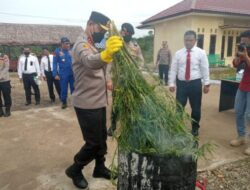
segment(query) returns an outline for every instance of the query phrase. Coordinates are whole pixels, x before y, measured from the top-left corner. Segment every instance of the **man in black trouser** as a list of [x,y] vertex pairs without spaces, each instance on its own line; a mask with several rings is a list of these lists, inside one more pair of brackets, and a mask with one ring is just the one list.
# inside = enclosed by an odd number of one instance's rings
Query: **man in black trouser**
[[43,55],[44,55],[41,60],[41,71],[43,78],[43,79],[47,81],[48,90],[49,92],[49,96],[51,100],[51,103],[55,102],[54,85],[55,87],[57,92],[60,99],[60,93],[61,89],[60,88],[60,84],[59,80],[56,80],[53,76],[53,72],[52,74],[53,68],[53,55],[50,54],[47,47],[44,47],[43,50]]
[[[11,88],[9,74],[9,60],[8,56],[0,53],[0,117],[5,116],[5,117],[9,117],[11,114],[10,110],[12,102],[11,97]],[[5,111],[4,113],[3,107],[5,107]],[[2,100],[3,97],[4,103]]]
[[40,91],[38,85],[38,80],[40,80],[40,75],[41,75],[39,63],[37,57],[33,55],[31,55],[30,50],[30,48],[24,48],[23,53],[25,54],[19,58],[18,67],[18,73],[20,81],[23,82],[25,91],[26,99],[26,103],[25,105],[27,106],[31,104],[31,87],[33,88],[35,95],[35,99],[36,103],[34,104],[39,105],[40,103]]
[[[144,59],[142,54],[141,49],[137,42],[132,39],[132,37],[134,34],[134,28],[132,24],[128,23],[123,23],[121,26],[121,34],[125,43],[126,48],[127,46],[128,51],[133,58],[137,63],[140,69],[144,66]],[[111,125],[109,129],[108,130],[108,136],[113,136],[114,132],[116,129],[116,124],[118,120],[118,111],[117,109],[113,104],[112,108],[111,119]],[[113,102],[115,98],[115,89],[113,89],[113,86],[111,78],[108,82],[107,80],[107,85],[108,89],[112,91],[112,92]]]
[[[10,110],[11,104],[12,106],[11,93],[11,88],[10,81],[5,81],[7,82],[0,82],[0,117],[5,116],[5,117],[9,117],[11,115]],[[3,97],[4,103],[2,101],[1,95]],[[5,107],[5,112],[4,114],[3,107]]]
[[[106,142],[107,138],[106,121],[106,108],[92,109],[83,109],[75,108],[76,113],[77,115],[78,121],[80,125],[83,137],[86,143],[76,155],[75,154],[74,160],[82,165],[86,165],[90,162],[95,159],[96,163],[96,167],[101,166],[105,162],[105,158],[104,156],[107,152],[107,146]],[[95,133],[95,131],[99,131],[99,133]]]
[[26,101],[26,105],[32,104],[31,103],[31,95],[32,95],[31,91],[31,87],[33,88],[35,96],[36,105],[40,104],[40,91],[38,85],[36,83],[34,78],[37,77],[37,73],[33,73],[29,74],[23,74],[22,77],[25,91]]
[[201,79],[203,79],[204,86],[203,89],[204,94],[209,92],[209,66],[207,57],[205,51],[195,46],[196,42],[196,33],[193,31],[187,31],[184,35],[184,41],[185,47],[178,51],[176,53],[170,68],[169,77],[169,88],[172,93],[176,90],[175,84],[177,86],[177,90],[176,97],[177,101],[185,108],[188,98],[192,109],[191,117],[192,119],[192,131],[193,136],[199,136],[199,130],[200,126],[199,124],[201,116],[201,108],[202,90],[202,86]]
[[172,58],[171,53],[168,47],[167,41],[163,41],[162,43],[162,47],[158,52],[157,56],[156,67],[158,66],[159,68],[159,76],[162,82],[163,78],[166,86],[168,82],[168,78],[169,66],[171,64]]
[[95,178],[100,178],[111,179],[111,172],[105,165],[105,155],[107,151],[107,146],[106,142],[107,138],[106,119],[107,94],[106,79],[105,73],[107,66],[107,64],[112,62],[114,53],[120,50],[123,44],[122,39],[118,36],[112,36],[107,39],[105,49],[98,51],[95,45],[103,40],[104,36],[108,29],[109,18],[102,14],[93,11],[88,21],[84,34],[77,39],[72,50],[73,61],[72,65],[75,81],[75,88],[72,97],[72,105],[74,106],[85,143],[77,154],[75,155],[73,164],[68,167],[65,172],[68,177],[72,179],[74,185],[82,189],[87,188],[88,183],[83,174],[82,173],[82,169],[92,161],[95,160],[95,167],[92,176]]
[[199,127],[200,129],[199,121],[200,123],[201,114],[201,110],[202,90],[202,84],[201,79],[197,79],[190,82],[183,81],[177,80],[177,87],[176,98],[180,104],[184,107],[186,106],[188,98],[192,110],[191,114],[192,122],[192,132],[196,137],[197,135]]

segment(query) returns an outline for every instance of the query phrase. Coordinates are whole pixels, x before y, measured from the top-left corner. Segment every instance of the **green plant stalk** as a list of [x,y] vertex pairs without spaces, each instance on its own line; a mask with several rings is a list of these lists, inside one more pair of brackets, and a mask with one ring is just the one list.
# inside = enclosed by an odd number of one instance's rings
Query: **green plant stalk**
[[[167,93],[163,87],[159,86],[152,86],[146,82],[142,74],[138,69],[136,62],[128,52],[128,51],[125,45],[121,50],[114,55],[113,62],[112,73],[114,85],[114,89],[113,110],[118,110],[118,118],[120,125],[120,134],[116,137],[120,151],[136,152],[141,153],[148,153],[162,155],[174,155],[178,156],[185,155],[192,155],[195,159],[200,156],[204,156],[207,149],[211,149],[207,144],[199,148],[194,146],[194,142],[196,141],[187,129],[186,125],[190,122],[190,118],[184,111],[182,107],[178,104],[173,96]],[[109,32],[111,36],[120,34],[113,23]]]

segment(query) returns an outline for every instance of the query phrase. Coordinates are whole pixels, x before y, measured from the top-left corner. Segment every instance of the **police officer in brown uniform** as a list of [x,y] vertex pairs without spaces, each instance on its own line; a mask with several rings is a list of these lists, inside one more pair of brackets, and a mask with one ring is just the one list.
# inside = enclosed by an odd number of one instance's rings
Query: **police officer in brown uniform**
[[[136,61],[140,70],[144,65],[144,59],[142,54],[141,49],[138,43],[132,39],[132,37],[134,34],[134,27],[129,23],[123,23],[121,27],[121,34],[125,43],[126,46],[130,54]],[[113,107],[112,110],[111,122],[111,126],[108,130],[108,136],[113,136],[113,132],[114,132],[116,128],[117,116],[117,111],[115,107]],[[114,90],[113,92],[113,98],[115,97]]]
[[123,39],[125,42],[129,52],[136,61],[137,61],[138,65],[140,68],[144,66],[144,59],[142,54],[141,49],[139,45],[136,41],[132,39],[132,35],[133,36],[135,32],[134,31],[134,27],[129,23],[123,23],[121,27],[121,34],[123,37]]
[[75,186],[79,188],[86,188],[88,184],[82,173],[82,169],[93,160],[95,160],[95,168],[92,177],[110,179],[111,177],[111,171],[105,167],[105,155],[107,151],[107,146],[106,142],[107,138],[106,121],[107,90],[106,86],[105,71],[108,63],[112,62],[112,57],[115,52],[119,51],[123,44],[122,39],[117,36],[110,37],[106,42],[106,46],[104,50],[99,53],[94,44],[101,42],[108,28],[107,27],[110,20],[109,18],[102,14],[97,12],[92,12],[87,24],[84,34],[77,39],[72,51],[73,57],[73,71],[75,79],[75,89],[72,95],[72,103],[74,107],[85,143],[78,153],[74,157],[74,163],[66,169],[66,175],[72,179]]
[[[11,88],[9,74],[9,60],[8,56],[0,53],[0,117],[4,116],[7,117],[11,115],[10,109],[11,107],[12,102],[11,97]],[[5,114],[3,108],[3,107],[5,107]],[[2,98],[3,97],[4,102],[3,103]],[[1,93],[2,95],[3,96],[1,98]]]

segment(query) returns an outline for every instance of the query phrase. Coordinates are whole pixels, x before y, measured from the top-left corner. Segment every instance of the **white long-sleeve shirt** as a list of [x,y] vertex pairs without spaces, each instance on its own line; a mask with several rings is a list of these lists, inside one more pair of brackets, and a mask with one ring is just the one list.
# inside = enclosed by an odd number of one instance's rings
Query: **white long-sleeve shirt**
[[33,55],[29,55],[28,58],[27,66],[27,70],[25,70],[25,64],[26,56],[22,56],[19,58],[18,67],[18,72],[19,78],[22,78],[22,74],[26,74],[37,73],[38,77],[39,76],[41,75],[39,63],[37,57]]
[[[41,68],[41,72],[42,76],[45,76],[45,71],[46,71],[50,70],[48,68],[48,57],[47,56],[43,56],[41,59],[41,66],[40,64]],[[53,55],[49,55],[51,69],[51,73],[53,70]]]
[[[209,65],[207,56],[204,50],[201,49],[195,46],[190,51],[190,55],[191,59],[190,64],[190,80],[200,79],[204,79],[203,80],[204,85],[209,85],[210,81],[209,76]],[[178,80],[185,81],[186,66],[187,58],[187,50],[188,49],[184,48],[178,51],[177,51],[172,62],[169,73],[169,86],[173,88],[176,84],[176,78],[178,78]]]

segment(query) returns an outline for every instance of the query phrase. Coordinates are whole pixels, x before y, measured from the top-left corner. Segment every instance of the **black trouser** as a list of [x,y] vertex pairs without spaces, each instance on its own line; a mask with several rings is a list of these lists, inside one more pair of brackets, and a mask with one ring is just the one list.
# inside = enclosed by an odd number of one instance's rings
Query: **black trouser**
[[189,82],[177,80],[177,89],[176,98],[179,103],[184,107],[186,106],[187,102],[188,98],[189,100],[192,111],[191,113],[192,123],[192,127],[194,128],[198,128],[200,127],[199,124],[201,116],[201,108],[202,90],[202,86],[201,79],[198,79],[190,81]]
[[76,114],[80,125],[83,137],[84,141],[85,139],[85,144],[75,156],[74,159],[76,163],[81,165],[84,166],[91,162],[92,160],[96,159],[96,164],[104,165],[105,158],[104,157],[107,151],[107,146],[106,142],[107,138],[106,119],[106,108],[92,109],[83,109],[77,108],[75,107]]
[[55,99],[55,97],[53,85],[53,83],[55,87],[59,97],[60,97],[60,90],[61,92],[59,80],[55,80],[55,78],[53,76],[52,72],[46,71],[45,70],[45,75],[47,80],[47,84],[49,93],[50,99],[54,101]]
[[40,102],[40,91],[38,86],[35,82],[34,77],[38,76],[37,75],[36,73],[31,73],[33,74],[23,74],[23,81],[25,92],[26,97],[26,101],[27,103],[31,103],[31,86],[34,89],[35,97],[36,102]]
[[[4,82],[0,82],[0,108],[4,106],[7,107],[11,107],[12,103],[11,94],[11,88],[10,81],[6,81]],[[3,96],[4,104],[3,104],[2,100],[2,96]]]
[[162,81],[164,77],[164,79],[166,85],[168,81],[168,77],[169,65],[159,64],[159,76]]

